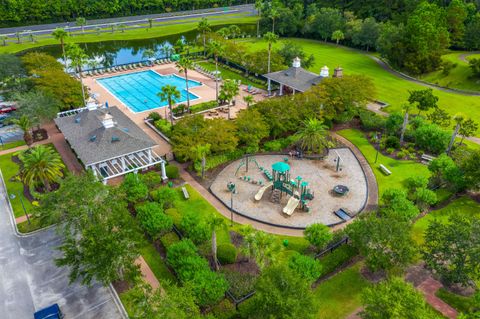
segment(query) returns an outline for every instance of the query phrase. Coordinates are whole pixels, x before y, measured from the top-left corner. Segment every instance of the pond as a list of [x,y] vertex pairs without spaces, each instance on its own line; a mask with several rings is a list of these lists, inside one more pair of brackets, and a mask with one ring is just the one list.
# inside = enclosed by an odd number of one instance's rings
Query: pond
[[[112,67],[113,66],[147,61],[148,57],[144,54],[146,50],[153,50],[155,53],[155,58],[160,59],[168,57],[171,53],[174,45],[180,38],[183,43],[193,46],[199,36],[197,30],[193,30],[185,33],[155,38],[133,40],[111,41],[88,43],[80,43],[79,45],[84,49],[90,60],[84,67],[83,70],[88,70],[98,68]],[[29,52],[41,52],[49,54],[53,56],[63,63],[62,53],[60,45],[51,45],[23,51],[22,54]],[[252,36],[256,34],[256,25],[239,25],[242,32],[243,36]],[[211,28],[214,31],[226,26],[215,26]]]

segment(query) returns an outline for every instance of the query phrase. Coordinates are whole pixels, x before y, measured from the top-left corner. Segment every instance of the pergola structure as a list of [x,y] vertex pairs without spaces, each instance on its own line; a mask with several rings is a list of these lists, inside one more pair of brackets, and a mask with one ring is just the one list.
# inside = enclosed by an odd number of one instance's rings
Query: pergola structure
[[90,102],[86,107],[66,113],[60,113],[54,121],[62,132],[75,153],[86,169],[92,170],[94,174],[105,183],[110,179],[141,170],[157,165],[161,165],[161,176],[164,181],[167,179],[165,167],[166,161],[152,150],[156,146],[155,142],[121,111],[116,107],[103,107]]
[[[301,61],[297,56],[293,61],[292,67],[291,67],[286,70],[279,71],[266,74],[264,76],[268,81],[268,86],[269,96],[271,93],[271,85],[272,81],[279,84],[280,88],[279,91],[279,95],[283,95],[285,87],[289,87],[292,91],[292,95],[298,92],[305,92],[313,86],[321,82],[325,78],[329,77],[329,68],[326,66],[322,67],[320,74],[317,74],[304,69],[301,66]],[[343,69],[339,68],[335,69],[334,77],[341,77]]]

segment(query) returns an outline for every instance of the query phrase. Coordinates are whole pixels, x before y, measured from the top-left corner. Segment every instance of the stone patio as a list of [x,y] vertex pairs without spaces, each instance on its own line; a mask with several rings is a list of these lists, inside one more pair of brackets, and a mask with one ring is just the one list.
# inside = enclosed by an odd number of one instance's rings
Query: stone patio
[[[211,186],[211,190],[226,206],[230,206],[230,199],[231,195],[228,191],[226,186],[229,181],[236,183],[237,194],[234,195],[233,206],[234,210],[249,218],[269,224],[293,228],[304,228],[313,223],[322,223],[328,225],[334,225],[343,221],[332,212],[342,208],[352,215],[356,215],[364,208],[368,195],[366,178],[359,162],[350,149],[342,148],[330,151],[328,156],[323,160],[313,160],[289,158],[291,178],[302,176],[304,181],[307,181],[315,197],[309,204],[311,210],[307,213],[297,208],[291,217],[282,213],[282,209],[286,204],[290,196],[283,196],[280,205],[270,202],[271,188],[266,191],[260,201],[256,202],[254,198],[261,186],[242,180],[237,176],[248,176],[254,180],[268,181],[254,163],[249,162],[249,171],[246,172],[245,166],[241,167],[236,177],[235,173],[241,161],[236,161],[227,166],[217,177]],[[271,170],[272,164],[284,160],[285,155],[260,155],[254,157],[259,165]],[[339,184],[347,186],[350,190],[347,195],[341,197],[333,194],[332,189]],[[336,172],[336,159],[339,154],[342,159],[339,172]]]

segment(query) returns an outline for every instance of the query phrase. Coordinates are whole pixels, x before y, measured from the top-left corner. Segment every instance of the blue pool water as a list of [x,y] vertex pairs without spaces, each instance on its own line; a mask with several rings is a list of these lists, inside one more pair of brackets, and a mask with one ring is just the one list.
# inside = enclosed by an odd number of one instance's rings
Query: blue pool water
[[[181,94],[181,98],[175,103],[182,103],[187,101],[187,95],[185,79],[176,75],[162,75],[152,70],[144,71],[98,79],[97,81],[118,99],[127,106],[134,112],[141,112],[169,105],[167,101],[161,101],[157,95],[165,85],[172,85],[177,87]],[[189,80],[189,88],[200,86],[200,82]],[[190,92],[189,95],[191,101],[199,98],[198,96]]]

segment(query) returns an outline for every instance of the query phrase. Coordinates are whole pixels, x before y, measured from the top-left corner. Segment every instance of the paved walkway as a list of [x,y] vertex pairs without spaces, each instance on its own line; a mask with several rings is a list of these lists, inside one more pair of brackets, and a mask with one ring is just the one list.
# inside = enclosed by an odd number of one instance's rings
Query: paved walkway
[[443,315],[448,318],[453,319],[457,318],[458,312],[452,307],[436,296],[435,294],[443,285],[430,276],[416,288],[421,291],[425,297],[426,301],[435,309]]
[[[2,155],[9,154],[28,149],[28,146],[26,145],[22,145],[17,147],[5,150],[0,151],[0,156]],[[32,144],[32,147],[39,145],[43,145],[48,144],[53,142],[48,138],[48,139],[43,140]]]
[[135,264],[139,266],[143,278],[146,282],[150,284],[153,289],[156,289],[160,287],[160,284],[158,280],[151,269],[142,256],[139,256],[135,262]]
[[470,52],[459,55],[459,59],[464,62],[468,64],[469,62],[467,58],[472,55],[480,54],[480,51],[473,51],[471,52]]

